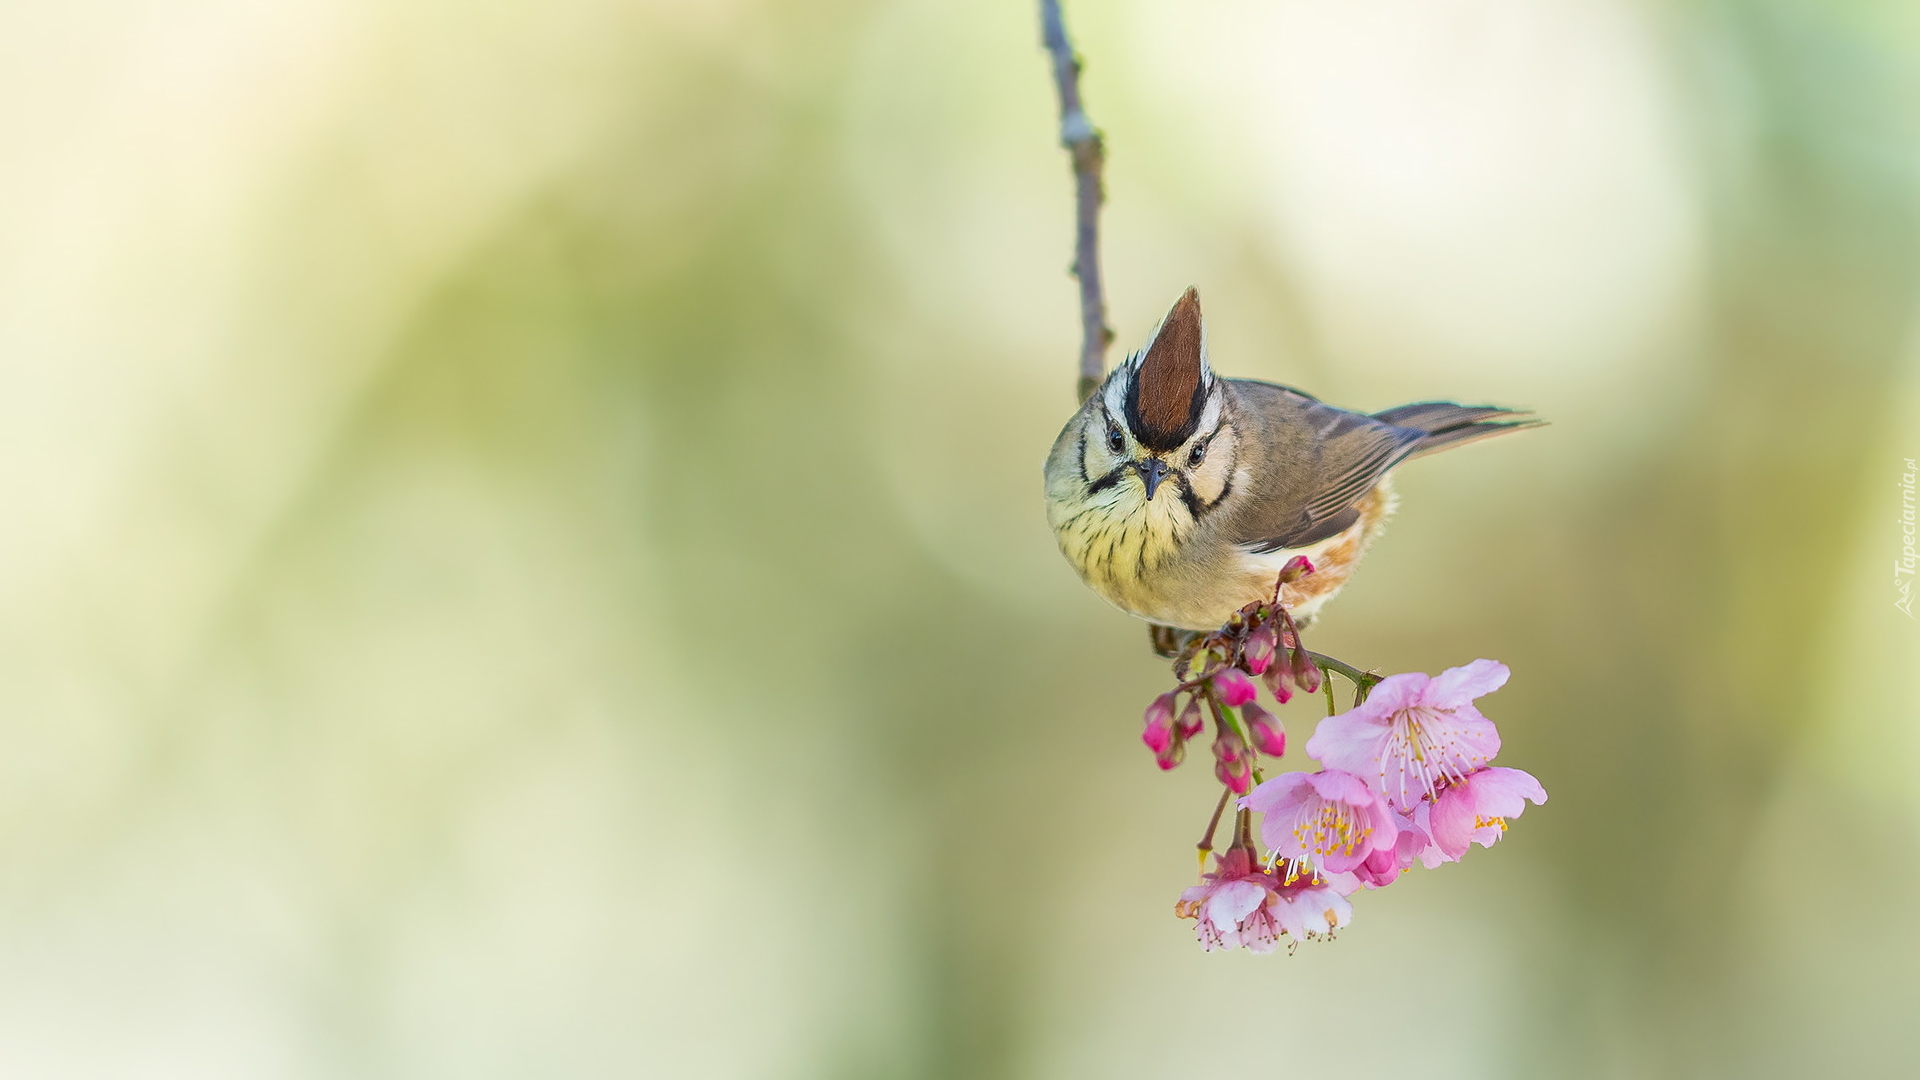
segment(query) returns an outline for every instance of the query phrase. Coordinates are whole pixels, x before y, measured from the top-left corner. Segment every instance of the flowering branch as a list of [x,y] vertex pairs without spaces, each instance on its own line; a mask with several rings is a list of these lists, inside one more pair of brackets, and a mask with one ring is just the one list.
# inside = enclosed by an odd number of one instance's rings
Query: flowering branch
[[[1175,914],[1195,920],[1202,947],[1272,951],[1285,936],[1291,949],[1301,941],[1330,937],[1351,918],[1350,894],[1387,886],[1418,862],[1427,869],[1459,860],[1474,843],[1488,848],[1506,832],[1507,819],[1546,799],[1544,788],[1525,771],[1488,765],[1499,749],[1498,733],[1472,702],[1504,685],[1509,671],[1496,661],[1479,660],[1432,677],[1416,673],[1381,676],[1307,649],[1282,597],[1285,587],[1315,571],[1308,559],[1296,556],[1281,569],[1271,599],[1246,605],[1218,630],[1204,633],[1155,629],[1155,648],[1171,660],[1178,684],[1147,707],[1142,738],[1163,771],[1177,767],[1211,718],[1215,777],[1224,788],[1197,846],[1203,871],[1229,799],[1237,797],[1231,844],[1200,883],[1182,893]],[[1326,692],[1328,712],[1305,749],[1323,768],[1265,777],[1260,759],[1284,757],[1287,737],[1278,720],[1258,704],[1257,678],[1280,705],[1295,693]],[[1353,708],[1340,714],[1326,670],[1346,677],[1356,687]],[[1254,813],[1262,814],[1256,843]]]
[[1058,0],[1039,0],[1043,46],[1050,54],[1060,105],[1060,136],[1062,145],[1070,152],[1076,184],[1076,236],[1072,272],[1079,282],[1083,343],[1079,364],[1078,397],[1083,401],[1095,391],[1104,376],[1106,349],[1115,335],[1106,323],[1106,310],[1098,254],[1098,213],[1104,199],[1102,176],[1104,161],[1104,138],[1083,109],[1079,89],[1080,59],[1070,43]]

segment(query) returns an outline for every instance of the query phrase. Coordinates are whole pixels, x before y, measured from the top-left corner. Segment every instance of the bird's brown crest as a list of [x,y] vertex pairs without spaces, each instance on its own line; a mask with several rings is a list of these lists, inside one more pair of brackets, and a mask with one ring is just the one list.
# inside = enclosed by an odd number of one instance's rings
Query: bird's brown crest
[[1195,432],[1204,404],[1208,375],[1203,355],[1201,311],[1196,288],[1189,288],[1171,309],[1139,362],[1127,401],[1130,425],[1139,441],[1150,449],[1163,451],[1177,447]]

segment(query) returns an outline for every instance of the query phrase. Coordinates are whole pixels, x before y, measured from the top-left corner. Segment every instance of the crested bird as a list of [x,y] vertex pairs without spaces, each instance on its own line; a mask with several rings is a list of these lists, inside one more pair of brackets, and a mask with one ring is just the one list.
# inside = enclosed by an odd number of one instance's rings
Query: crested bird
[[1280,598],[1303,626],[1341,589],[1396,507],[1390,474],[1411,458],[1544,423],[1528,411],[1436,401],[1418,402],[1368,414],[1341,409],[1294,388],[1256,380],[1217,377],[1210,367],[1198,293],[1189,287],[1159,324],[1145,347],[1127,357],[1069,420],[1054,443],[1045,466],[1048,517],[1063,553],[1089,587],[1114,605],[1154,624],[1185,630],[1215,630],[1246,604],[1273,596],[1279,571],[1295,555],[1307,556],[1315,572],[1285,585]]

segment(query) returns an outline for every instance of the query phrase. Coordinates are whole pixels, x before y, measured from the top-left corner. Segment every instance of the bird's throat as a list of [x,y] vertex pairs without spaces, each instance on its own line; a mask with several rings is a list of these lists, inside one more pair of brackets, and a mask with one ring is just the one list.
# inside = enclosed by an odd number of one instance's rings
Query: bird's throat
[[1138,485],[1123,485],[1113,499],[1086,507],[1058,530],[1062,551],[1089,585],[1123,608],[1136,609],[1152,590],[1148,587],[1166,565],[1176,559],[1194,527],[1193,518],[1167,484],[1150,501]]

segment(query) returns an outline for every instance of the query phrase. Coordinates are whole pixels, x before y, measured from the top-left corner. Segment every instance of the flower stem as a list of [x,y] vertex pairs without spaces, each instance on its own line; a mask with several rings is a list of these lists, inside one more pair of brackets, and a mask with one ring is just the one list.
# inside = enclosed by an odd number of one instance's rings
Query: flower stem
[[1223,788],[1221,795],[1200,841],[1196,846],[1202,870],[1204,870],[1206,857],[1213,849],[1213,842],[1218,824],[1228,800],[1232,795],[1231,789]]
[[1347,678],[1358,688],[1371,689],[1372,685],[1382,681],[1382,677],[1368,672],[1364,672],[1334,658],[1309,650],[1307,655],[1321,668],[1335,671]]
[[1231,731],[1251,748],[1252,744],[1247,732],[1242,729],[1230,710],[1220,704],[1209,692],[1205,698],[1217,724]]

